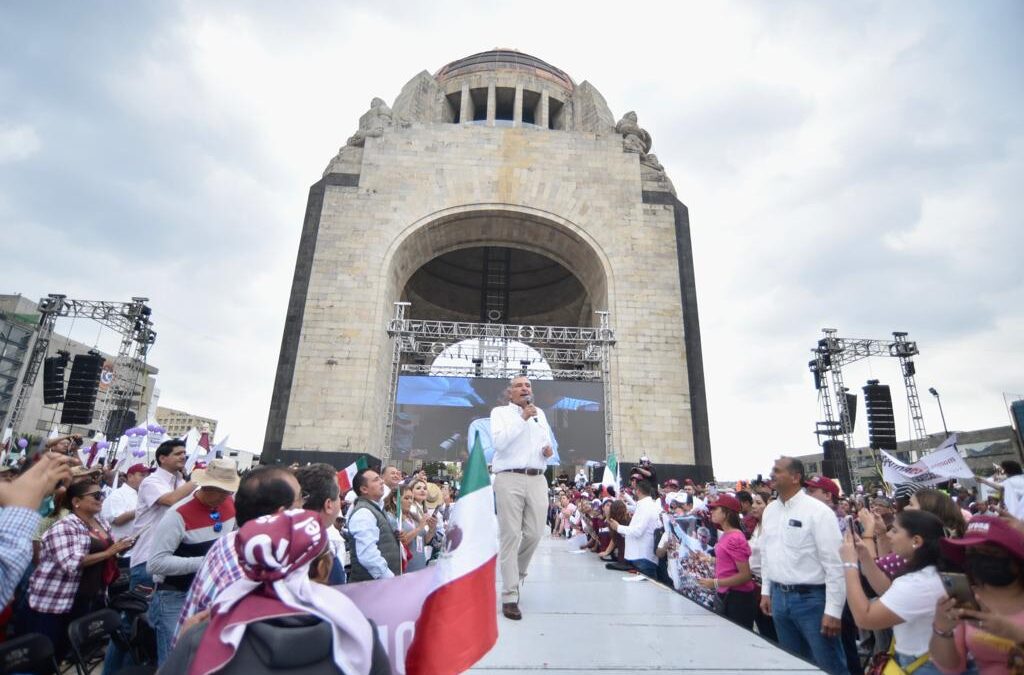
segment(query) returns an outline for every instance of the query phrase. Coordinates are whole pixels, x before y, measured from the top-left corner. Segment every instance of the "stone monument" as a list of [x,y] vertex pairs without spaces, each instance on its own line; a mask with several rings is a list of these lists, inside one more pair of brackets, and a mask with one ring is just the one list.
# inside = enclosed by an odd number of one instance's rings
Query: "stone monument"
[[[380,457],[384,448],[393,350],[386,329],[394,301],[408,301],[411,318],[459,321],[497,320],[517,324],[595,326],[597,311],[608,311],[618,340],[612,354],[608,396],[615,453],[627,463],[646,453],[657,463],[672,464],[697,477],[710,477],[711,457],[688,213],[652,150],[652,139],[632,111],[616,121],[599,90],[538,59],[514,50],[498,49],[454,61],[432,74],[422,71],[404,86],[391,107],[377,97],[309,193],[265,439],[263,461],[343,460],[336,453],[367,453]],[[504,301],[497,310],[482,303],[480,273],[487,260],[501,260],[508,272]]]

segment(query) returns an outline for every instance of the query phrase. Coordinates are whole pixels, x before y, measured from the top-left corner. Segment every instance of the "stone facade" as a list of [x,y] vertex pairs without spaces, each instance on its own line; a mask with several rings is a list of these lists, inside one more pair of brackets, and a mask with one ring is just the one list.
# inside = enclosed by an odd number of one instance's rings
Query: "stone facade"
[[[322,180],[311,187],[264,448],[265,458],[301,451],[382,453],[392,348],[384,327],[413,273],[437,256],[468,247],[497,246],[529,250],[558,262],[578,277],[594,310],[609,310],[618,341],[612,357],[610,386],[615,450],[627,460],[646,452],[657,462],[693,466],[700,473],[710,473],[710,453],[687,213],[650,149],[650,138],[629,115],[617,124],[599,92],[587,83],[576,85],[562,72],[520,53],[497,51],[457,61],[433,76],[422,72],[403,88],[392,109],[376,98],[355,133],[329,164]],[[418,318],[415,304],[408,315]]]

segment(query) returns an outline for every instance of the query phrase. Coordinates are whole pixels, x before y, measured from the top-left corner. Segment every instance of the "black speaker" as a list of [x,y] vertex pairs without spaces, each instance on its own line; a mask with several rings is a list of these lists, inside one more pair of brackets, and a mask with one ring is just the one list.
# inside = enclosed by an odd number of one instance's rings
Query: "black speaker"
[[855,428],[857,407],[857,396],[854,394],[845,393],[848,415],[849,415],[850,429],[851,435]]
[[65,351],[59,351],[56,356],[48,357],[44,360],[43,369],[43,396],[44,404],[51,405],[64,402],[64,387],[65,369],[68,363],[70,354]]
[[137,423],[136,413],[132,410],[120,409],[111,410],[104,433],[108,439],[114,440],[119,439],[122,434],[128,429],[135,427]]
[[61,424],[89,425],[92,421],[99,383],[103,365],[105,360],[103,356],[95,352],[76,355],[73,361],[61,417]]
[[840,440],[827,440],[822,444],[824,456],[822,464],[822,472],[826,477],[837,479],[845,492],[849,494],[853,489],[845,442]]
[[864,395],[870,448],[895,451],[897,446],[895,422],[890,389],[888,385],[880,385],[877,380],[869,380],[867,384],[863,389]]

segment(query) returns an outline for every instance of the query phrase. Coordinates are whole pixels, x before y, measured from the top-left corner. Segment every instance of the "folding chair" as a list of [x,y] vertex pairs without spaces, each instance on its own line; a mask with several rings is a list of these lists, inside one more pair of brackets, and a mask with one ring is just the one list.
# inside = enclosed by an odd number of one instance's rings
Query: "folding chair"
[[54,648],[50,639],[42,634],[32,633],[14,638],[0,644],[0,673],[36,673],[42,675],[56,674],[60,672],[54,657]]
[[112,634],[120,627],[121,621],[120,614],[108,608],[88,614],[73,621],[69,624],[68,633],[74,663],[80,675],[89,675],[93,668],[103,662],[106,646]]

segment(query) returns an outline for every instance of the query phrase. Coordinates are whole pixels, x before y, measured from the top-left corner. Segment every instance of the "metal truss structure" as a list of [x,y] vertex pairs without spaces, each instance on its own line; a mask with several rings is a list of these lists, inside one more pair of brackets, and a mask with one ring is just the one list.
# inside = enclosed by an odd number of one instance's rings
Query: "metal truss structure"
[[146,357],[156,338],[151,319],[151,308],[146,304],[149,298],[133,297],[131,302],[115,302],[68,299],[65,295],[51,294],[39,301],[38,308],[40,318],[31,355],[7,424],[16,433],[40,368],[46,356],[58,318],[90,319],[118,333],[121,339],[118,353],[115,360],[112,381],[97,404],[93,427],[103,430],[113,409],[129,409],[139,387],[139,380],[146,370]]
[[[915,436],[918,440],[927,436],[915,379],[916,369],[913,359],[919,352],[916,342],[907,340],[907,332],[894,332],[892,339],[884,340],[838,337],[836,329],[824,328],[824,336],[812,350],[815,358],[808,363],[809,370],[814,374],[816,387],[820,393],[826,419],[818,424],[817,435],[832,438],[844,438],[848,449],[853,447],[853,430],[842,372],[844,366],[871,357],[887,357],[899,359]],[[835,407],[832,399],[835,395]]]
[[[398,378],[401,373],[458,377],[510,378],[528,372],[531,364],[542,361],[550,367],[550,376],[557,380],[598,381],[603,382],[606,448],[610,453],[612,446],[611,400],[608,386],[610,379],[610,351],[617,341],[607,312],[596,312],[599,318],[598,327],[574,327],[456,322],[410,319],[407,315],[410,302],[394,302],[394,314],[386,328],[392,343],[392,367],[389,388],[383,452],[385,459],[391,457],[395,408],[397,401]],[[515,359],[514,343],[526,344],[537,356],[519,361],[520,367],[509,366]],[[450,357],[466,359],[466,366],[451,364],[434,366],[426,361],[443,353]],[[473,348],[463,345],[468,340],[479,340]]]

